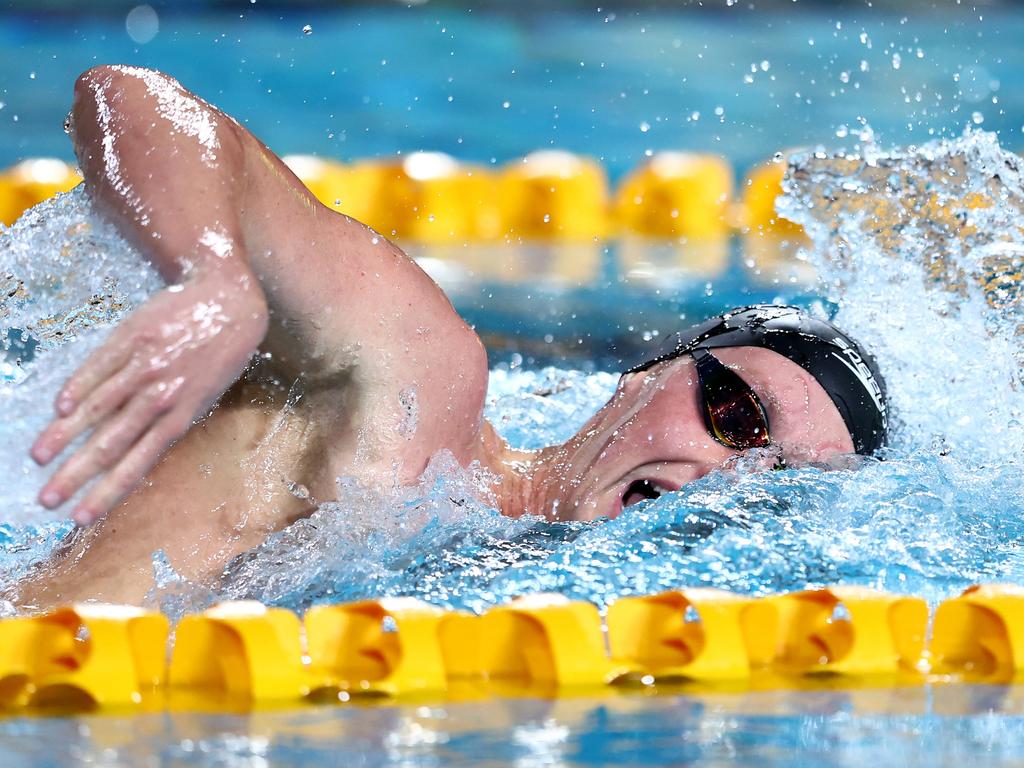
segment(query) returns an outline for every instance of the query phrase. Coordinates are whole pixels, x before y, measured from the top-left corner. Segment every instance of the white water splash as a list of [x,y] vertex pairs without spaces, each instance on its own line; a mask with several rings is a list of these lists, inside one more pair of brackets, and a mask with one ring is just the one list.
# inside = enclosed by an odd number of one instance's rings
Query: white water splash
[[1024,187],[1019,156],[1000,148],[994,134],[969,130],[959,139],[933,142],[916,149],[883,151],[869,141],[858,154],[816,152],[793,157],[778,210],[784,217],[803,225],[814,243],[809,258],[822,276],[824,289],[839,306],[835,321],[877,354],[897,420],[895,446],[909,449],[932,446],[938,451],[955,450],[979,463],[1017,458],[1024,449],[1021,337],[1017,333],[1024,317]]
[[35,504],[35,495],[52,469],[41,469],[28,457],[28,448],[53,413],[51,405],[59,388],[90,351],[99,346],[116,323],[163,285],[158,276],[145,260],[119,236],[112,226],[96,214],[82,186],[71,192],[60,195],[28,211],[12,227],[0,230],[0,410],[0,464],[4,469],[4,519],[10,522],[46,519],[54,516]]

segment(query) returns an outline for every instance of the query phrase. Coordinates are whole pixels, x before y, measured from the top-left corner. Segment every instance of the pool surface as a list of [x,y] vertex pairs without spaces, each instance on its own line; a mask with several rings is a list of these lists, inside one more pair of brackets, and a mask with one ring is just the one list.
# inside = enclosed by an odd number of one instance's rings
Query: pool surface
[[[346,159],[423,148],[497,163],[549,144],[596,155],[616,178],[654,148],[721,151],[740,169],[788,146],[822,142],[829,148],[794,161],[782,208],[814,241],[800,260],[754,257],[737,240],[711,259],[689,247],[600,241],[569,256],[552,244],[409,247],[488,343],[492,368],[486,415],[512,444],[532,448],[567,438],[609,396],[624,359],[649,349],[660,336],[734,305],[764,301],[791,302],[833,319],[876,353],[887,380],[896,422],[892,444],[881,457],[767,472],[756,453],[609,522],[561,523],[501,517],[482,491],[478,475],[439,456],[416,487],[372,490],[341,478],[337,498],[232,563],[214,583],[190,584],[157,551],[148,605],[178,617],[225,599],[248,598],[290,608],[388,595],[417,597],[443,607],[481,611],[522,594],[553,591],[603,607],[617,597],[709,585],[753,596],[841,583],[923,596],[933,605],[976,582],[1024,583],[1024,396],[1020,347],[1024,190],[1018,157],[1024,108],[1020,79],[1024,20],[1012,6],[939,10],[909,19],[848,6],[789,15],[728,6],[713,13],[609,12],[510,14],[431,7],[261,13],[257,10],[195,17],[161,11],[160,32],[145,45],[126,37],[123,17],[0,17],[0,164],[26,156],[69,155],[60,126],[74,73],[101,58],[163,67],[244,121],[280,152],[315,152]],[[4,765],[406,765],[713,764],[902,765],[1019,764],[1024,758],[1022,689],[1014,684],[804,691],[613,693],[602,696],[496,698],[473,702],[389,702],[227,712],[123,712],[0,718]],[[58,385],[117,319],[160,285],[151,270],[93,214],[79,191],[46,204],[0,236],[0,277],[9,272],[27,288],[0,313],[0,464],[6,468],[5,521],[0,529],[0,582],[7,584],[48,553],[70,526],[33,503],[42,475],[24,453]],[[71,251],[89,268],[67,268]]]
[[199,94],[237,117],[279,154],[313,153],[345,160],[421,149],[444,151],[464,160],[502,163],[540,148],[557,147],[598,157],[616,179],[639,162],[648,150],[683,149],[723,154],[741,171],[789,147],[847,145],[866,121],[887,142],[920,144],[937,135],[955,135],[977,119],[1013,150],[1024,144],[1023,19],[1013,3],[978,8],[950,3],[879,10],[857,4],[787,4],[728,3],[724,0],[685,10],[598,7],[559,11],[557,4],[518,13],[512,5],[464,10],[434,3],[288,10],[240,2],[238,10],[195,14],[158,2],[159,30],[147,43],[136,43],[128,33],[125,13],[56,14],[0,13],[0,167],[29,156],[73,157],[60,127],[69,107],[73,80],[82,70],[96,63],[130,63],[166,69]]
[[854,767],[873,763],[911,767],[954,766],[981,759],[986,766],[1017,766],[1024,751],[1024,722],[1019,689],[960,688],[951,702],[925,696],[914,689],[815,693],[769,693],[709,696],[627,696],[550,700],[527,698],[465,704],[311,708],[243,713],[112,715],[0,720],[0,743],[7,766],[62,766],[72,764],[115,766],[203,766],[391,766],[728,765]]

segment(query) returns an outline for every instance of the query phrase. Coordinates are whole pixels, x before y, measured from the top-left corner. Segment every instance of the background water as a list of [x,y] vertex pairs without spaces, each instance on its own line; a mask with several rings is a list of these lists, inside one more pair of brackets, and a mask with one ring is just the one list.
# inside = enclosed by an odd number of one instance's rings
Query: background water
[[[40,14],[27,11],[0,13],[0,165],[37,154],[72,158],[60,126],[69,107],[72,82],[80,71],[95,63],[130,63],[165,68],[192,89],[239,118],[278,153],[311,152],[346,159],[420,149],[441,150],[469,160],[503,162],[538,148],[556,146],[600,157],[615,177],[641,160],[647,150],[685,148],[723,153],[741,170],[784,148],[834,142],[865,119],[889,142],[920,143],[937,134],[957,134],[976,118],[1012,149],[1022,145],[1024,122],[1024,20],[1017,4],[899,3],[882,10],[861,3],[773,4],[714,1],[652,8],[598,4],[586,9],[549,4],[517,12],[518,4],[494,4],[468,10],[430,3],[291,10],[244,2],[216,13],[182,12],[174,2],[156,3],[159,31],[144,44],[132,40],[125,12]],[[147,39],[153,29],[136,25],[131,30],[137,40]]]
[[[613,521],[569,525],[503,518],[482,498],[475,478],[438,458],[417,488],[379,490],[341,481],[337,499],[235,563],[213,584],[187,584],[156,556],[160,584],[149,599],[173,615],[225,597],[252,597],[299,609],[313,602],[402,593],[475,611],[525,592],[552,590],[603,604],[617,596],[700,583],[756,594],[845,581],[941,599],[976,581],[1024,581],[1019,347],[1015,273],[1021,266],[1021,185],[1016,160],[985,133],[893,153],[884,147],[923,143],[932,133],[959,136],[966,122],[996,129],[1005,148],[1020,146],[1020,22],[1011,5],[979,10],[953,5],[907,19],[854,6],[786,15],[734,6],[688,15],[632,11],[518,15],[427,7],[267,15],[253,11],[199,18],[162,12],[160,33],[148,44],[132,44],[121,16],[2,19],[0,151],[19,156],[67,153],[59,130],[73,73],[97,59],[166,66],[199,92],[241,116],[276,149],[351,157],[423,148],[500,161],[549,143],[599,155],[617,175],[653,148],[715,148],[743,167],[785,146],[824,141],[831,151],[798,160],[785,210],[815,237],[815,280],[803,265],[753,263],[737,248],[713,259],[677,251],[645,254],[654,276],[642,277],[622,244],[596,245],[583,275],[560,274],[557,249],[482,254],[511,265],[507,275],[444,260],[449,252],[416,250],[491,345],[494,366],[487,414],[513,443],[531,447],[566,438],[609,395],[617,359],[686,323],[744,301],[789,300],[838,319],[879,355],[897,414],[894,444],[884,459],[758,474],[745,459]],[[157,755],[164,764],[243,765],[313,762],[346,749],[352,764],[469,763],[483,755],[524,765],[621,760],[664,765],[694,760],[787,763],[798,753],[807,764],[1006,762],[1020,758],[1018,690],[983,687],[865,694],[825,692],[560,702],[528,700],[431,708],[309,709],[297,712],[0,721],[0,743],[14,765],[74,760],[130,766]],[[7,381],[0,389],[0,466],[7,468],[0,576],[6,584],[47,551],[66,527],[31,502],[41,476],[23,454],[54,389],[114,320],[156,286],[151,272],[72,195],[38,210],[0,238],[0,264],[27,287],[0,311]],[[859,145],[857,157],[834,156],[841,144]],[[89,268],[68,270],[68,252]],[[876,145],[859,118],[883,137]]]
[[[984,766],[1016,766],[1023,748],[1020,713],[1010,716],[984,711],[999,700],[983,687],[957,691],[964,702],[946,701],[939,716],[928,714],[924,695],[913,690],[804,694],[792,692],[694,697],[617,697],[547,700],[525,698],[440,706],[323,707],[281,712],[207,714],[187,713],[0,720],[0,746],[4,747],[5,766],[62,766],[72,764],[143,767],[184,766],[397,766],[738,765],[855,768],[872,764],[930,768],[958,766],[980,758]],[[974,707],[982,713],[963,714]]]

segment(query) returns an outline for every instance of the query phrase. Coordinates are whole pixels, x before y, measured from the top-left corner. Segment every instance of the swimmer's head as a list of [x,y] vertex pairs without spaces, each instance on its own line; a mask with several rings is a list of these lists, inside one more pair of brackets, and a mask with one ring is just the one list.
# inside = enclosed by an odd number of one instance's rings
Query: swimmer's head
[[556,469],[547,485],[549,502],[557,502],[558,517],[584,519],[616,514],[633,503],[677,489],[751,448],[771,467],[786,463],[827,461],[845,453],[872,454],[886,443],[887,417],[885,385],[874,361],[855,341],[828,322],[818,320],[793,307],[762,305],[733,310],[669,338],[650,359],[630,367],[622,376],[614,396],[574,438],[557,450]]
[[885,444],[888,424],[885,384],[874,359],[855,341],[829,322],[813,318],[795,306],[755,305],[733,310],[668,338],[653,357],[630,368],[627,373],[645,371],[658,363],[685,355],[701,355],[702,351],[747,346],[764,348],[780,354],[808,371],[831,398],[849,431],[857,453],[871,455]]

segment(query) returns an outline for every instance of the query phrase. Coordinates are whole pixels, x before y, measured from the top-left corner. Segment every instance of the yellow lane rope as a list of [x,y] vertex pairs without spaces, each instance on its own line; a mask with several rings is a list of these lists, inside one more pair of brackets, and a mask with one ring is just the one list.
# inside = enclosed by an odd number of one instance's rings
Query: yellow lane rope
[[[417,152],[388,159],[361,160],[346,164],[307,155],[288,156],[284,160],[322,203],[350,215],[386,235],[403,241],[437,244],[464,242],[592,242],[596,239],[631,236],[694,243],[722,240],[737,232],[793,238],[802,234],[796,225],[776,220],[774,205],[786,163],[772,160],[750,171],[737,200],[732,168],[723,157],[677,151],[657,152],[625,176],[616,189],[611,189],[605,169],[594,159],[558,150],[543,150],[498,167],[460,162],[440,152]],[[82,180],[76,168],[56,159],[38,158],[24,161],[0,173],[0,222],[10,225],[28,208],[78,184]]]
[[161,708],[187,702],[289,702],[362,699],[373,697],[465,698],[467,691],[522,695],[530,691],[550,696],[682,680],[693,691],[804,688],[879,685],[921,686],[957,682],[1011,683],[1024,665],[1024,588],[1005,585],[976,586],[940,604],[931,616],[924,599],[841,585],[752,599],[705,587],[616,600],[602,616],[595,605],[546,594],[523,597],[478,615],[444,610],[408,597],[314,606],[301,619],[293,612],[252,602],[230,602],[182,619],[173,630],[164,615],[124,606],[82,604],[0,621],[0,708],[11,712],[45,705]]

